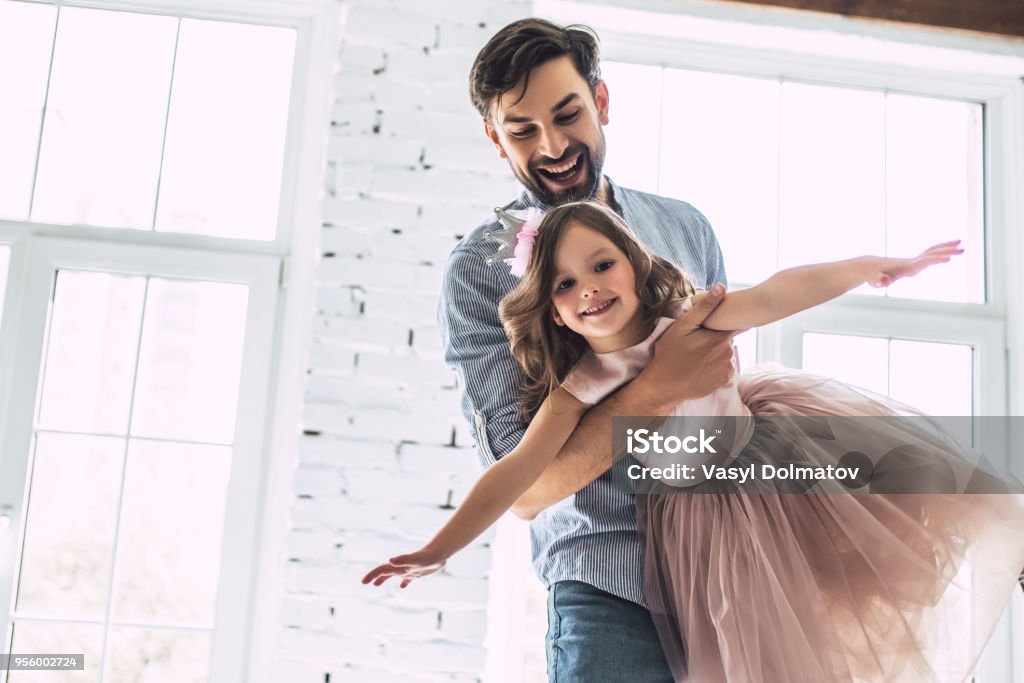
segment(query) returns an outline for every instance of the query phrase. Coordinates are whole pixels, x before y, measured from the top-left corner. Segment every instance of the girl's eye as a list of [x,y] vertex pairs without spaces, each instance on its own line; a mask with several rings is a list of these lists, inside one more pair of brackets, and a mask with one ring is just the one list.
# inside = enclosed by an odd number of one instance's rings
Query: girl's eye
[[563,291],[570,288],[574,285],[574,280],[568,279],[559,283],[556,288],[556,291]]
[[605,261],[601,262],[595,266],[595,272],[601,272],[605,271],[609,269],[614,265],[614,261]]
[[564,125],[573,123],[580,115],[582,109],[578,109],[573,112],[569,114],[563,116],[557,117],[556,121],[560,124]]

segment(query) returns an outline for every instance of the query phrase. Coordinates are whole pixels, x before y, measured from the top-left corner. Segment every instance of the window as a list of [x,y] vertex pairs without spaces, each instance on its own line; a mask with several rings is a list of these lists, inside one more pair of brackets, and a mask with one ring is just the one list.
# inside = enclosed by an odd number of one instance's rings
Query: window
[[[242,680],[251,654],[249,639],[262,637],[253,626],[259,518],[267,449],[267,418],[283,279],[300,208],[291,178],[319,159],[300,149],[296,132],[311,83],[296,64],[310,64],[315,26],[334,10],[306,6],[257,17],[259,8],[148,3],[141,12],[128,0],[111,1],[106,8],[0,0],[0,186],[0,461],[0,599],[4,652],[85,653],[86,670],[51,680]],[[35,680],[31,672],[8,672],[2,681]]]
[[12,191],[0,194],[0,215],[11,219],[272,240],[276,237],[284,145],[295,40],[294,29],[64,6],[59,13],[51,6],[5,1],[6,50],[28,52],[31,56],[28,72],[6,76],[12,97],[10,136],[37,144],[17,144],[19,152],[2,165]]
[[[611,88],[619,91],[617,112],[608,128],[608,172],[624,184],[691,202],[708,216],[720,240],[733,287],[757,283],[781,268],[866,254],[911,255],[941,241],[960,238],[967,253],[953,261],[880,291],[864,285],[847,299],[860,298],[861,318],[886,312],[884,299],[940,301],[930,310],[952,321],[964,312],[952,304],[973,304],[985,315],[987,272],[984,221],[984,103],[898,92],[883,87],[867,88],[802,82],[785,75],[766,77],[607,61],[602,71]],[[872,388],[906,401],[927,400],[927,409],[970,415],[976,412],[974,351],[978,344],[954,332],[887,337],[846,335],[826,344],[831,319],[839,313],[818,311],[776,326],[778,331],[797,326],[805,335],[789,334],[773,353],[756,349],[765,331],[749,332],[738,339],[742,366],[775,356],[815,372],[838,373],[856,384],[877,378]],[[936,359],[942,346],[960,349],[956,380],[943,386],[944,401],[929,387],[935,366],[895,362],[895,357]],[[905,303],[900,316],[915,316],[919,304]],[[880,343],[888,346],[885,354],[868,353]],[[998,354],[995,337],[985,353]]]

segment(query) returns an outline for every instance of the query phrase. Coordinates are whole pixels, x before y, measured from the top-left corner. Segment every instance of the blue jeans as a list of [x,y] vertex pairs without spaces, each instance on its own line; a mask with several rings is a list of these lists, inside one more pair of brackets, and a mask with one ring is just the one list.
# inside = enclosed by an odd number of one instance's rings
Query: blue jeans
[[548,603],[547,666],[549,683],[673,683],[673,678],[666,661],[649,611],[639,605],[578,581],[560,581],[549,587]]

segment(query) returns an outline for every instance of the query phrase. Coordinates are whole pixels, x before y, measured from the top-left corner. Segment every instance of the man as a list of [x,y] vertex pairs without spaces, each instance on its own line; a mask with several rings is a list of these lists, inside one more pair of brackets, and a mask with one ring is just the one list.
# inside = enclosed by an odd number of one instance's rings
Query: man
[[[730,334],[700,329],[699,324],[721,299],[725,274],[720,248],[706,219],[688,204],[619,187],[602,174],[605,144],[602,128],[609,121],[609,92],[600,75],[597,39],[586,27],[560,27],[537,18],[511,23],[496,34],[478,54],[470,76],[471,99],[483,118],[485,134],[526,189],[508,209],[547,208],[570,201],[594,198],[611,205],[651,250],[681,266],[695,282],[711,289],[687,316],[680,318],[658,342],[653,363],[631,383],[590,411],[556,459],[512,510],[521,518],[530,520],[535,570],[549,588],[548,670],[551,681],[673,681],[641,591],[640,549],[632,497],[612,485],[611,416],[665,414],[680,401],[708,394],[726,383],[732,375]],[[486,238],[486,231],[498,227],[493,219],[479,226],[455,248],[447,264],[437,316],[446,349],[446,361],[455,368],[464,389],[463,410],[473,424],[479,460],[487,467],[511,451],[525,432],[515,406],[520,376],[498,317],[497,302],[517,284],[505,262],[487,263],[499,245]]]

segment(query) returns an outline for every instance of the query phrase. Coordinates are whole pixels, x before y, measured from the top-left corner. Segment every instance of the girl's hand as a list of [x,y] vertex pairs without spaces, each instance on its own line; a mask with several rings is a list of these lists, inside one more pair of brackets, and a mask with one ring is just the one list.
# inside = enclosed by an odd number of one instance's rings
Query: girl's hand
[[447,557],[425,548],[413,553],[394,557],[386,563],[375,568],[362,578],[362,584],[372,583],[378,587],[392,577],[402,577],[400,587],[404,589],[415,579],[435,573],[443,567]]
[[927,268],[936,264],[948,262],[952,256],[962,254],[964,250],[959,248],[960,240],[956,240],[935,245],[913,258],[904,258],[872,257],[869,261],[866,282],[875,287],[886,287],[901,278],[913,276]]

